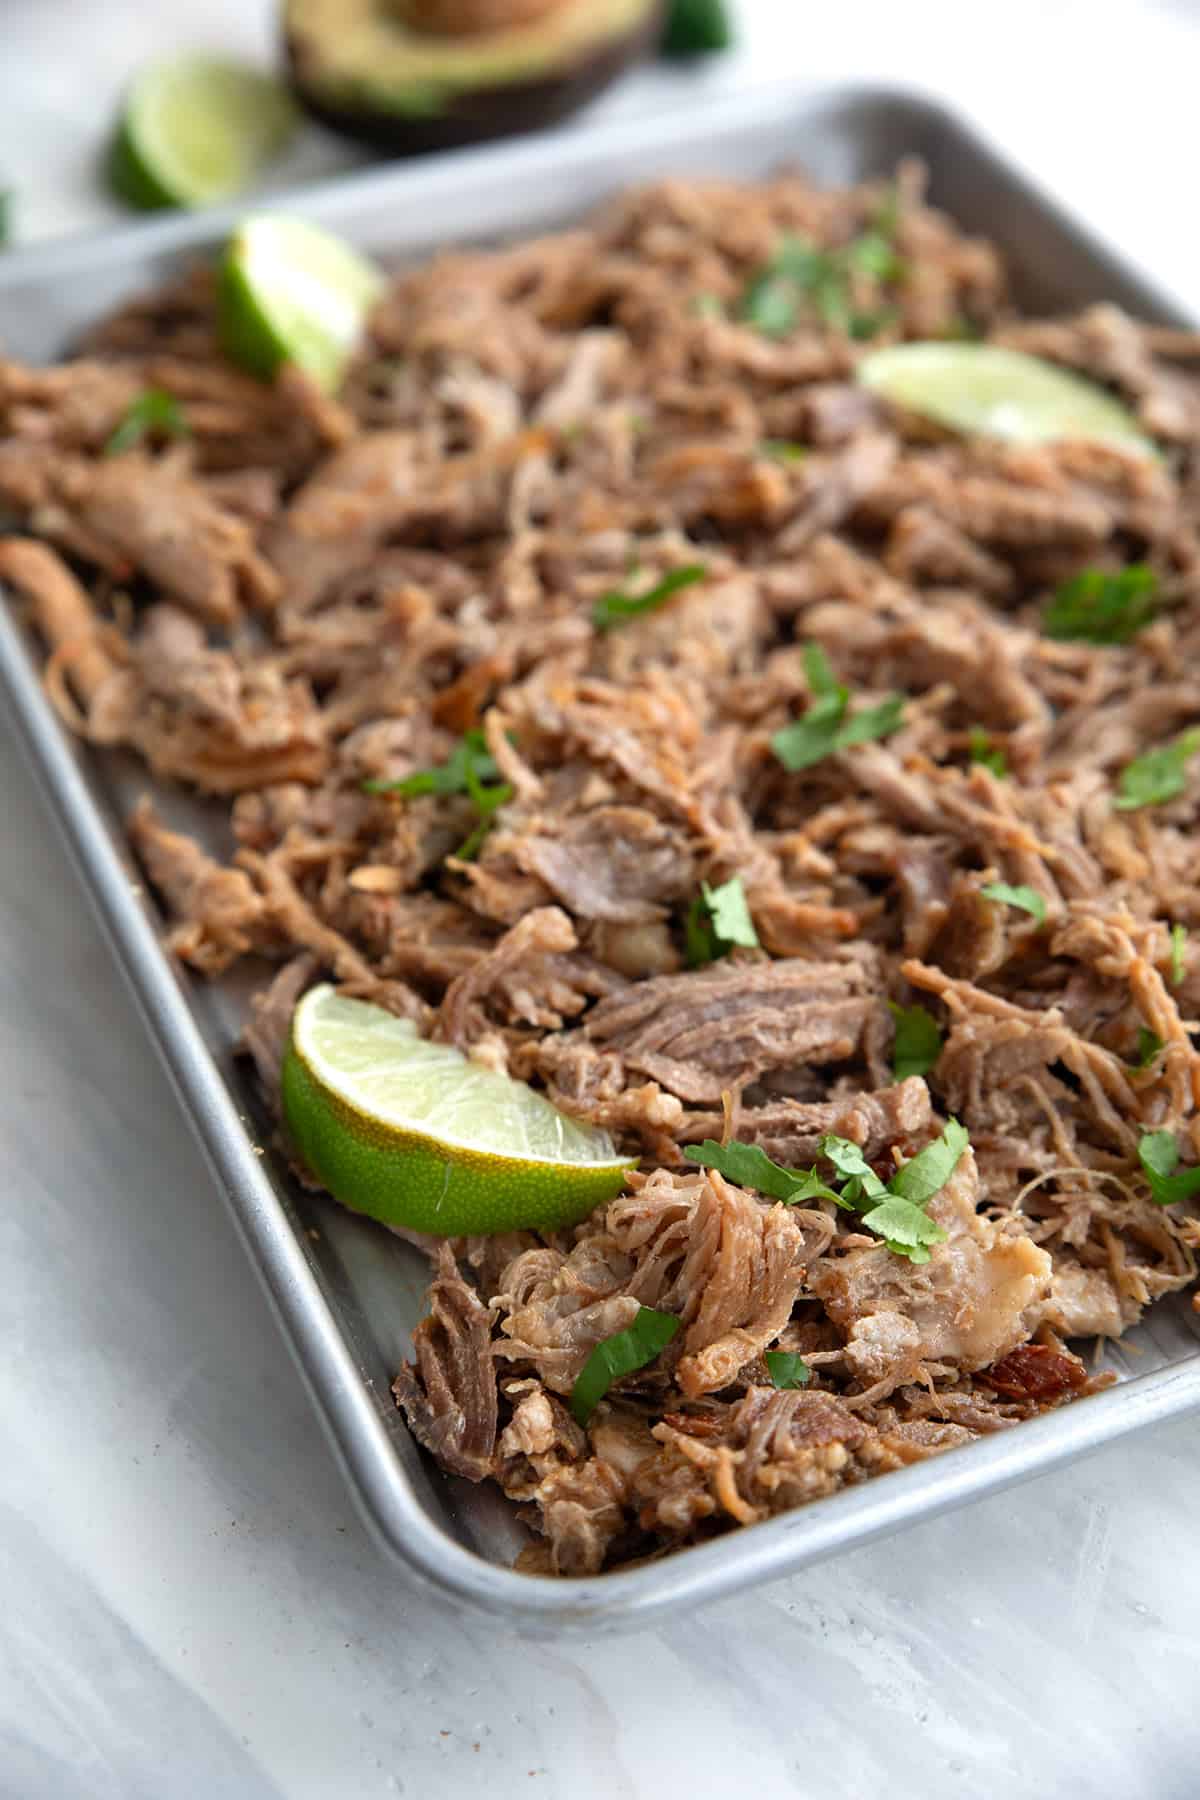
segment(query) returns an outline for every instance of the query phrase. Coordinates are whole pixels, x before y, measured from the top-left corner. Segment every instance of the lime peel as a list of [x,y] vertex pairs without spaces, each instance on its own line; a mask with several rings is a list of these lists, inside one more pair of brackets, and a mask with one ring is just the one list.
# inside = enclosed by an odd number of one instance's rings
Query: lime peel
[[118,197],[138,210],[205,206],[241,192],[286,144],[297,126],[298,110],[280,81],[229,59],[187,54],[151,64],[137,76],[126,98],[109,155],[109,180]]
[[389,1225],[446,1236],[528,1229],[554,1230],[577,1222],[622,1189],[630,1161],[617,1155],[607,1134],[567,1117],[528,1085],[471,1062],[452,1046],[423,1040],[412,1025],[370,1004],[342,997],[326,984],[310,990],[296,1009],[282,1076],[283,1109],[289,1129],[304,1162],[337,1199]]
[[223,349],[236,363],[264,379],[271,379],[284,362],[295,363],[328,391],[336,387],[352,352],[362,336],[369,311],[384,290],[384,275],[375,265],[328,232],[298,219],[266,213],[249,216],[239,225],[224,253],[218,275],[218,330]]
[[1084,377],[1038,357],[1000,345],[935,341],[891,346],[865,357],[858,365],[858,382],[894,405],[965,434],[982,435],[1018,444],[1081,439],[1106,443],[1146,457],[1159,454],[1127,408],[1104,389]]

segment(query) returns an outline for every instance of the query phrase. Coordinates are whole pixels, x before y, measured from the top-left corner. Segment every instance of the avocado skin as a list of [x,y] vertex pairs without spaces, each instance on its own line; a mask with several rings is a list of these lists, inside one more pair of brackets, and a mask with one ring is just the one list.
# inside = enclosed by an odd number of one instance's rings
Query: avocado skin
[[396,155],[418,155],[549,128],[583,107],[658,44],[666,15],[663,0],[648,0],[643,19],[631,30],[620,33],[603,46],[549,76],[482,86],[448,97],[436,112],[404,114],[373,109],[366,101],[355,105],[324,92],[320,68],[310,49],[285,30],[284,43],[294,94],[312,116],[339,132]]

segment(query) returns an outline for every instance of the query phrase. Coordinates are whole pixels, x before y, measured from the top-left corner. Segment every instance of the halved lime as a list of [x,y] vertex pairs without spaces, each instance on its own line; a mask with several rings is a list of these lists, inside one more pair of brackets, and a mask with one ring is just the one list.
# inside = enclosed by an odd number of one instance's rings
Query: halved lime
[[348,359],[363,332],[369,311],[384,289],[383,272],[336,237],[309,223],[279,215],[261,214],[245,219],[230,240],[220,266],[218,284],[218,327],[223,348],[239,365],[268,380],[285,361],[299,365],[326,389],[336,388]]
[[858,381],[891,403],[960,432],[1022,443],[1077,439],[1111,443],[1145,456],[1158,454],[1128,409],[1102,388],[1079,375],[1024,352],[988,344],[928,342],[896,345],[866,356],[858,365]]
[[446,1236],[526,1229],[550,1230],[576,1223],[620,1191],[631,1159],[618,1157],[607,1134],[567,1117],[528,1085],[471,1062],[453,1047],[421,1039],[412,1023],[322,985],[307,993],[296,1008],[282,1075],[283,1112],[297,1148],[314,1175],[344,1204],[390,1225]]
[[281,82],[232,61],[187,54],[148,66],[136,79],[126,99],[110,153],[109,176],[117,195],[138,210],[205,206],[241,192],[288,140],[297,123],[298,110]]

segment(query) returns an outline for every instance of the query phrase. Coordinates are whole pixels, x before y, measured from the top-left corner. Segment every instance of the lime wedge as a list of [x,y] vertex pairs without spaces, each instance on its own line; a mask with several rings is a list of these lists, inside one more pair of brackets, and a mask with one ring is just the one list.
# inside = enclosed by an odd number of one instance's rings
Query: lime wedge
[[332,235],[312,225],[283,216],[262,214],[244,220],[228,244],[220,267],[218,285],[218,327],[223,348],[239,365],[268,380],[284,362],[296,363],[326,389],[336,388],[348,358],[362,335],[368,313],[384,288],[382,272]]
[[299,114],[282,83],[237,63],[192,54],[150,65],[137,77],[127,97],[110,153],[109,177],[116,194],[137,210],[205,206],[242,191],[291,137]]
[[1085,378],[1024,352],[987,344],[930,342],[899,345],[878,351],[859,362],[858,379],[866,387],[897,406],[965,434],[976,434],[1018,443],[1081,439],[1114,444],[1139,454],[1156,455],[1155,447],[1139,428],[1132,414],[1106,391]]
[[473,1063],[453,1047],[421,1039],[413,1025],[373,1005],[339,996],[328,984],[308,992],[297,1006],[282,1076],[283,1112],[297,1148],[311,1171],[344,1204],[390,1225],[441,1235],[493,1233],[517,1229],[550,1230],[575,1223],[620,1191],[631,1159],[618,1157],[607,1134],[570,1119],[527,1085]]

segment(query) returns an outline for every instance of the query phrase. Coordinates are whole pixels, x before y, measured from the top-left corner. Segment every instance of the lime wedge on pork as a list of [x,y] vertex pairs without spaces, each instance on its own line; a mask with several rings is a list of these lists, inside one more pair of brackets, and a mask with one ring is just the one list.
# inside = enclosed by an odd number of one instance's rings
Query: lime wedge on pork
[[152,64],[137,76],[125,102],[110,153],[108,176],[117,195],[138,210],[203,207],[242,192],[293,134],[299,113],[282,83],[233,61],[189,54]]
[[218,284],[218,330],[225,353],[252,373],[269,380],[284,362],[295,363],[326,389],[335,388],[365,328],[367,316],[384,288],[383,272],[336,237],[302,220],[262,213],[245,219],[229,242],[220,265]]
[[980,435],[1016,443],[1086,440],[1108,443],[1144,456],[1157,453],[1127,408],[1104,389],[1084,377],[1026,353],[995,345],[928,342],[898,345],[869,354],[858,365],[858,381],[891,404],[967,435]]
[[321,984],[304,996],[295,1012],[281,1079],[284,1115],[298,1151],[314,1175],[344,1204],[387,1224],[439,1235],[495,1233],[519,1229],[550,1230],[574,1224],[621,1190],[631,1159],[618,1157],[607,1134],[567,1117],[530,1086],[472,1062],[454,1047],[422,1039],[413,1024]]

